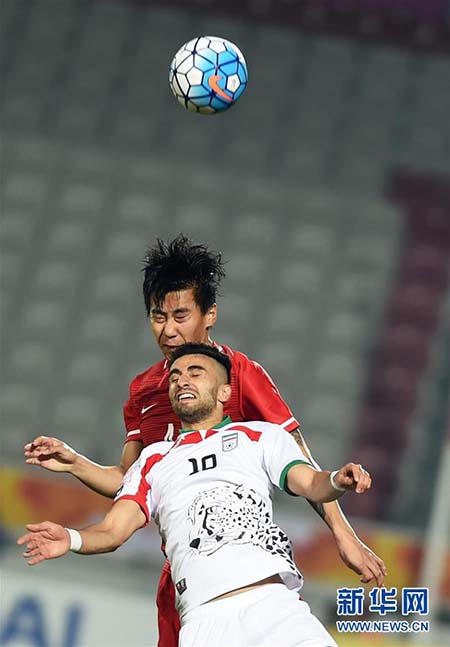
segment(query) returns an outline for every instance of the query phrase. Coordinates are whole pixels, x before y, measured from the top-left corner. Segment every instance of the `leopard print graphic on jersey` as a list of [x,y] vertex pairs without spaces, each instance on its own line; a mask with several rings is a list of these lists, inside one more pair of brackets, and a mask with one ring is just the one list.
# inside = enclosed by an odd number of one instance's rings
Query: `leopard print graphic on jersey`
[[243,485],[216,487],[201,493],[197,496],[189,508],[188,515],[192,525],[189,537],[189,545],[195,553],[206,556],[211,555],[227,544],[238,544],[251,543],[273,554],[278,554],[286,559],[287,569],[301,577],[293,560],[291,541],[287,536],[272,520],[267,504],[254,490]]

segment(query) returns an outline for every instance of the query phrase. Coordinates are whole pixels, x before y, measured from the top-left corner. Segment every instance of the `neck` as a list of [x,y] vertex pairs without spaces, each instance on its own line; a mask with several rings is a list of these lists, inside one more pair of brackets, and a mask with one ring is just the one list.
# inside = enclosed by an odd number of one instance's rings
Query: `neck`
[[217,425],[221,423],[223,419],[223,413],[218,414],[216,413],[199,421],[194,423],[188,422],[184,420],[181,420],[182,424],[182,429],[187,430],[210,429]]

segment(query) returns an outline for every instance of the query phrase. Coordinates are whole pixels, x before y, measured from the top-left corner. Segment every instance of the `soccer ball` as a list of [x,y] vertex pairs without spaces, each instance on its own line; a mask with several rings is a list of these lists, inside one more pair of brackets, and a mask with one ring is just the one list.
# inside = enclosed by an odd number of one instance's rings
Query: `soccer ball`
[[234,105],[246,88],[248,77],[246,62],[240,50],[232,43],[222,38],[210,36],[201,36],[193,39],[182,46],[175,55],[170,66],[169,77],[169,84],[175,96],[181,105],[193,112],[204,114],[211,114],[224,111]]

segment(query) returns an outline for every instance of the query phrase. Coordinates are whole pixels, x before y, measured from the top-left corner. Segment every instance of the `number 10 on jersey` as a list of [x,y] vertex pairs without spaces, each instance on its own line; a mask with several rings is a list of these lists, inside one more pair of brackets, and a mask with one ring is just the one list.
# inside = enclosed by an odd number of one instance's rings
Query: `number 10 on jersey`
[[211,454],[202,457],[200,461],[200,468],[199,463],[196,458],[189,458],[188,460],[191,464],[192,470],[188,475],[193,475],[197,473],[201,470],[202,471],[208,470],[217,467],[217,459],[215,454]]

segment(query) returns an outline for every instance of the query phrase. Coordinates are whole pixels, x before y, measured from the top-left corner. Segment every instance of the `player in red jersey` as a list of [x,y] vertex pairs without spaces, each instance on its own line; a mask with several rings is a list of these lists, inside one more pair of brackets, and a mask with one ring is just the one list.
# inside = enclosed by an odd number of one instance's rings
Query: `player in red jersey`
[[[172,412],[168,395],[168,361],[174,349],[187,342],[196,342],[214,344],[229,356],[232,362],[232,387],[234,395],[224,412],[235,421],[260,420],[279,424],[294,436],[308,460],[314,461],[299,431],[299,424],[282,398],[276,386],[263,368],[240,352],[215,344],[210,337],[210,330],[216,321],[217,315],[216,297],[219,284],[224,275],[221,255],[212,253],[204,245],[195,245],[182,235],[167,244],[160,241],[148,252],[145,260],[143,289],[146,308],[153,334],[164,356],[162,360],[139,375],[131,382],[129,397],[124,406],[125,425],[127,434],[120,464],[116,466],[101,466],[80,455],[60,440],[41,436],[25,447],[26,461],[54,471],[63,471],[71,473],[92,489],[106,496],[114,497],[121,483],[124,473],[139,456],[144,447],[154,442],[175,439],[181,424]],[[386,571],[383,561],[361,542],[345,518],[336,502],[312,505],[329,526],[336,541],[340,556],[347,565],[361,576],[361,581],[368,582],[375,578],[378,586],[382,585]],[[157,594],[159,637],[159,647],[177,647],[179,623],[174,604],[174,590],[170,575],[170,565],[165,562]]]

